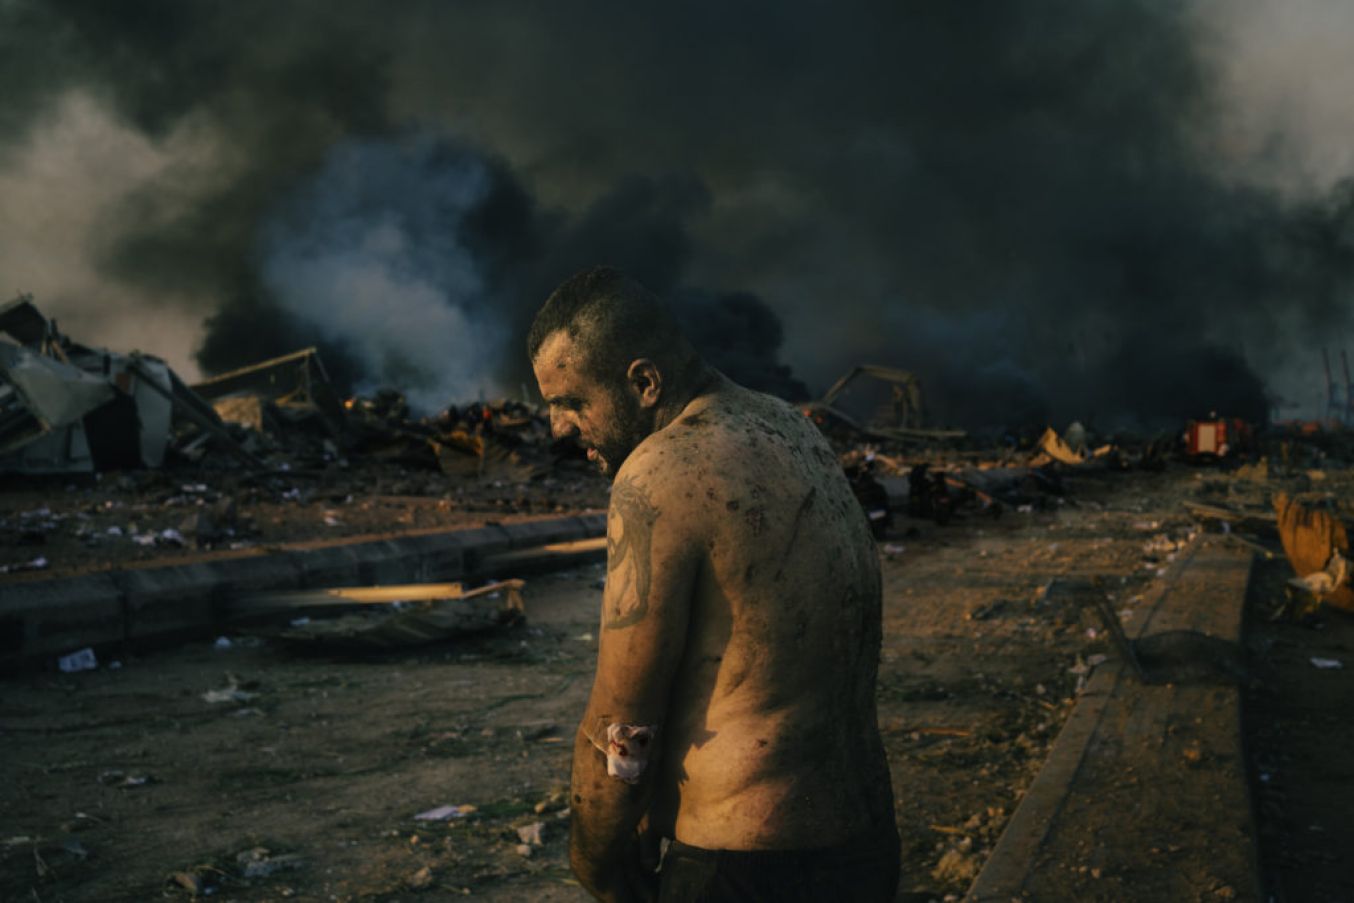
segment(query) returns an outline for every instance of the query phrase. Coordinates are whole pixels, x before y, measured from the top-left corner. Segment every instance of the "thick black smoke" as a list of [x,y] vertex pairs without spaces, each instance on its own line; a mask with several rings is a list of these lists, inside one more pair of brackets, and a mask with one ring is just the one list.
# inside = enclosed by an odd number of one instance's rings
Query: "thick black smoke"
[[[152,140],[194,125],[212,134],[221,165],[184,183],[174,171],[147,182],[106,213],[94,250],[106,275],[156,296],[206,288],[215,298],[199,360],[211,370],[320,340],[357,381],[405,377],[435,392],[514,389],[527,375],[519,337],[536,304],[567,274],[601,261],[624,267],[677,303],[701,343],[735,376],[787,394],[800,390],[783,360],[815,391],[860,360],[906,367],[922,376],[929,411],[941,422],[987,427],[1047,418],[1150,427],[1215,408],[1251,416],[1268,410],[1264,380],[1284,377],[1293,359],[1348,328],[1354,233],[1349,190],[1294,200],[1234,177],[1215,155],[1222,127],[1205,25],[1192,5],[1143,0],[920,2],[728,4],[705,0],[645,12],[633,4],[342,3],[0,2],[0,140],[17,147],[68,91],[84,91]],[[448,335],[451,383],[440,383],[427,329],[459,325],[478,338],[466,349]],[[412,348],[387,323],[405,318],[414,332]],[[351,328],[325,323],[341,309]]]
[[810,394],[804,383],[795,377],[789,367],[779,362],[779,354],[784,338],[781,322],[764,301],[751,293],[739,292],[716,295],[689,292],[675,297],[681,328],[704,356],[732,379],[743,385],[795,401],[808,399]]

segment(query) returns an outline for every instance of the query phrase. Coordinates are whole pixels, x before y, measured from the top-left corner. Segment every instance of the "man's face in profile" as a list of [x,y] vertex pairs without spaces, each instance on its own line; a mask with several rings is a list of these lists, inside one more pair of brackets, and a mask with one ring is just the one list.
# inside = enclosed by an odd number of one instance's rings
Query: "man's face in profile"
[[588,459],[596,463],[601,473],[612,479],[631,452],[647,436],[639,403],[623,381],[618,379],[614,387],[606,385],[587,368],[583,351],[565,331],[559,330],[546,337],[532,363],[540,390],[549,407],[552,434],[558,438],[573,437],[587,452]]

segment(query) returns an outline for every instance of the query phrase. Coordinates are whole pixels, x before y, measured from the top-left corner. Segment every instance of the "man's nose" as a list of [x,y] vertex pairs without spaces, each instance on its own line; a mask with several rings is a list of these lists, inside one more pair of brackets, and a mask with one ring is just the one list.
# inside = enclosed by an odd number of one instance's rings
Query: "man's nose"
[[550,424],[553,437],[560,439],[572,436],[578,433],[577,425],[566,411],[555,409],[550,412]]

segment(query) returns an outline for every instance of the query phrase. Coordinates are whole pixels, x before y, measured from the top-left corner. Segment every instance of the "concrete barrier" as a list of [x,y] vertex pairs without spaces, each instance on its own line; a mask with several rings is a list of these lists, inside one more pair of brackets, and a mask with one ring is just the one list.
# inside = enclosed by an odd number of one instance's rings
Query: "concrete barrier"
[[0,672],[48,664],[59,656],[86,647],[108,649],[129,642],[146,645],[211,634],[223,628],[225,607],[232,596],[244,592],[347,585],[373,585],[457,580],[478,573],[484,563],[503,553],[602,535],[606,516],[597,514],[395,537],[387,539],[291,546],[269,553],[47,580],[19,582],[0,587]]
[[469,541],[462,534],[470,531],[409,536],[394,540],[357,544],[352,547],[359,564],[359,585],[377,585],[408,582],[435,582],[454,579],[465,573],[465,556]]
[[296,562],[286,553],[257,555],[208,562],[207,566],[214,572],[225,596],[243,592],[274,590],[291,590],[301,588],[301,572]]
[[223,588],[216,570],[204,562],[169,567],[129,570],[113,573],[113,581],[122,592],[126,640],[136,643],[151,639],[187,636],[200,631],[214,623]]
[[361,561],[351,545],[333,545],[282,552],[298,570],[302,587],[316,587],[340,585],[355,585],[360,581]]
[[592,536],[600,535],[605,532],[605,515],[599,514],[547,521],[522,522],[502,525],[499,527],[506,532],[509,538],[510,546],[514,550],[577,540]]
[[123,642],[126,636],[123,595],[110,573],[55,580],[22,582],[0,588],[0,667],[12,667],[22,660],[52,658],[83,647],[106,647]]
[[483,560],[510,549],[511,545],[510,534],[500,525],[492,524],[484,527],[464,531],[462,538],[464,543],[462,567],[466,573],[474,573]]

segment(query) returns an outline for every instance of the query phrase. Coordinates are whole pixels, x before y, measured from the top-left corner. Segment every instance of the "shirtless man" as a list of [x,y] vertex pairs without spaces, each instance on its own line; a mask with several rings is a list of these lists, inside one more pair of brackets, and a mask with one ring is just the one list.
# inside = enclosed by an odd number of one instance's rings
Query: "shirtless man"
[[[875,687],[881,632],[879,565],[871,530],[830,448],[810,420],[780,400],[745,389],[703,363],[650,292],[613,269],[599,268],[576,275],[557,289],[538,314],[529,335],[529,354],[557,436],[573,436],[613,483],[608,516],[608,561],[595,680],[574,746],[570,863],[582,884],[600,900],[892,900],[897,886],[899,853],[889,772],[876,722]],[[656,874],[658,838],[672,840]]]

